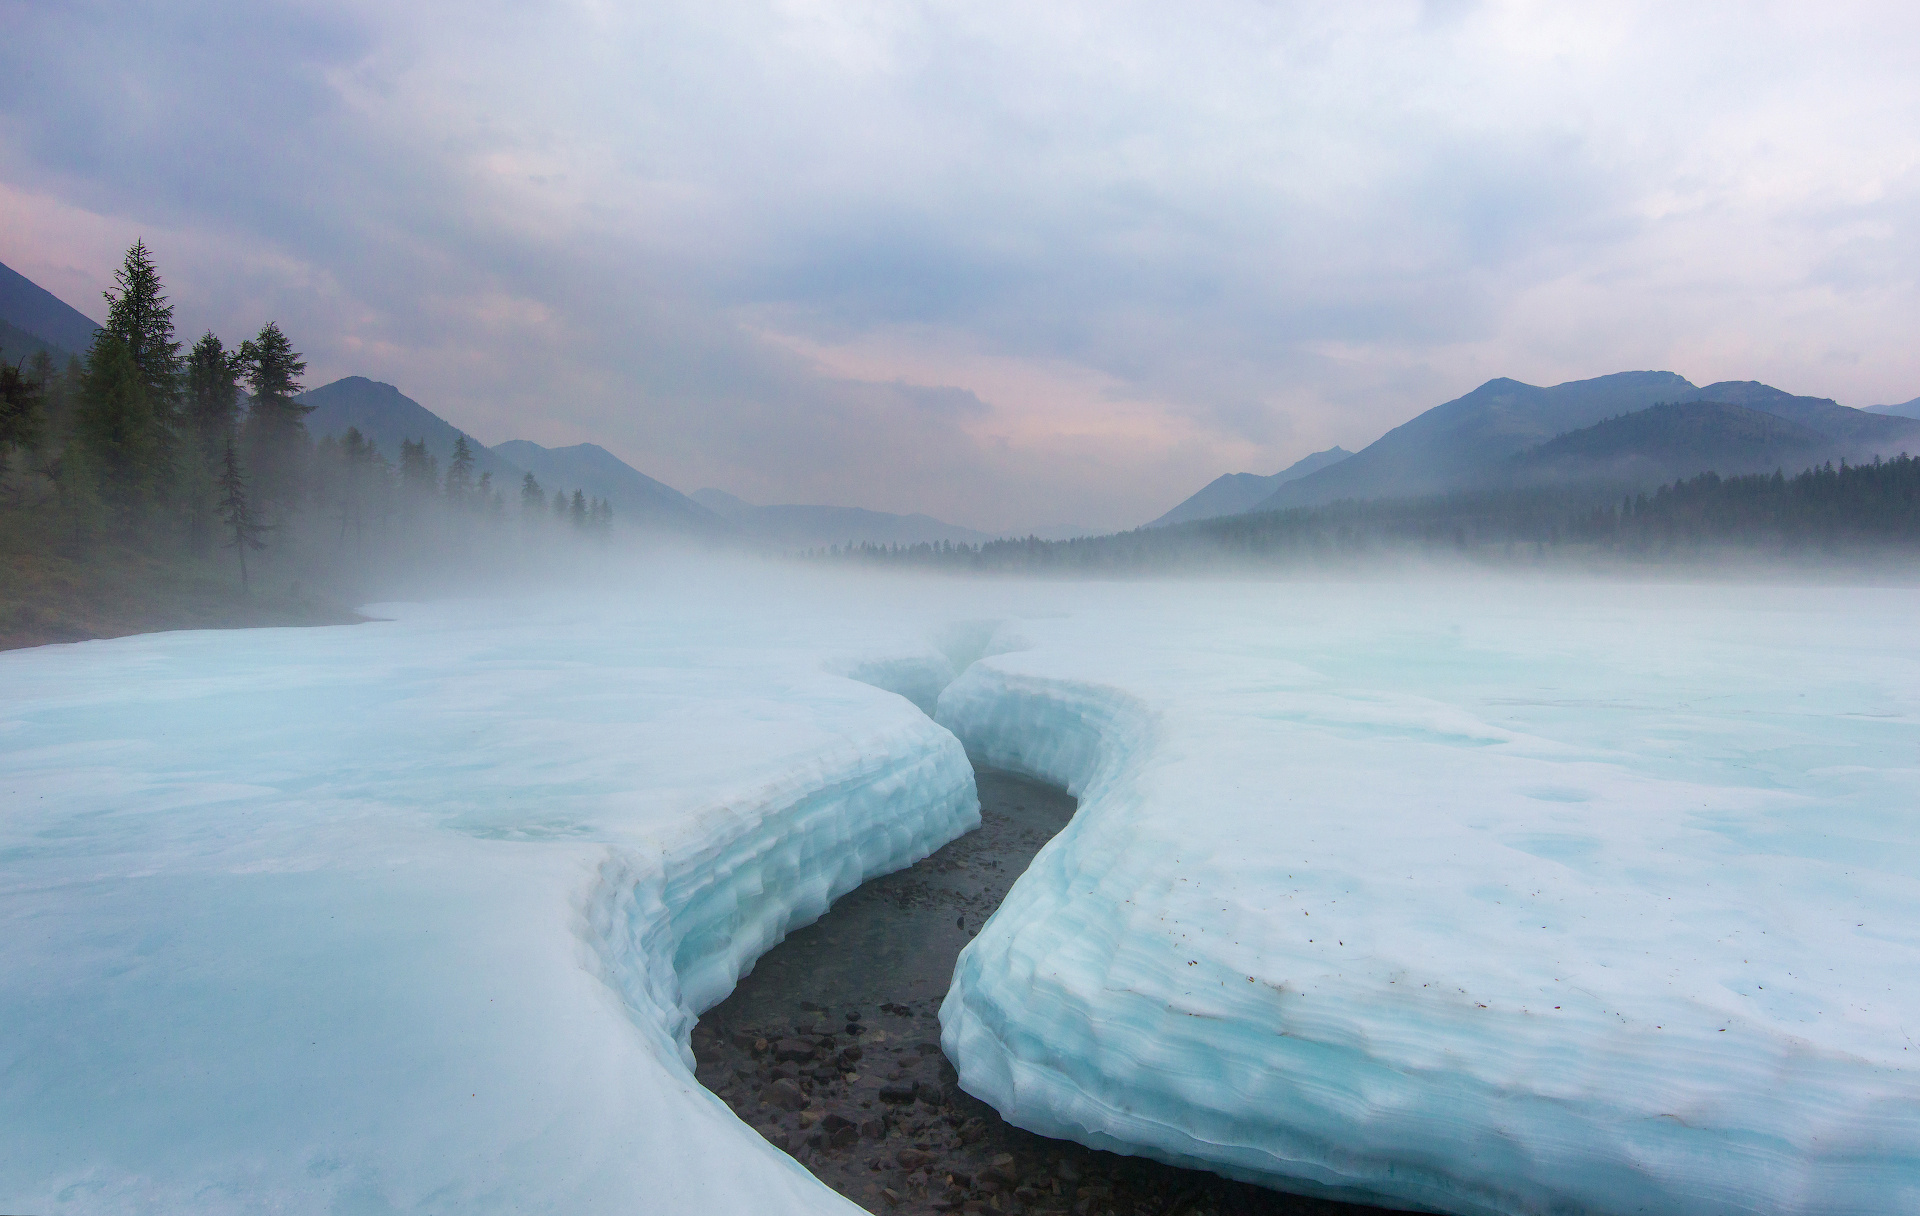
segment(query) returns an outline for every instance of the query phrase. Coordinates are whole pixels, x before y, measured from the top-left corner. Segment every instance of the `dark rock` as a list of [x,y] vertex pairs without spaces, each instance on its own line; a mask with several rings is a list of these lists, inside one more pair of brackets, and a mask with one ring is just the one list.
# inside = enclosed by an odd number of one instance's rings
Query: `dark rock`
[[827,1113],[821,1121],[821,1126],[830,1133],[853,1125],[851,1121],[836,1113]]
[[775,1081],[763,1091],[763,1098],[769,1104],[781,1109],[791,1111],[798,1111],[809,1105],[809,1100],[794,1080],[784,1078]]
[[858,1130],[850,1125],[844,1125],[836,1130],[831,1129],[827,1130],[827,1141],[830,1146],[836,1148],[848,1148],[855,1144],[859,1138]]
[[938,1043],[924,1041],[915,1045],[915,1049],[922,1057],[940,1054],[941,1049]]
[[908,1147],[898,1151],[896,1158],[901,1168],[907,1170],[913,1170],[925,1165],[933,1160],[933,1156],[929,1153],[916,1148]]
[[941,1105],[945,1100],[945,1094],[940,1086],[926,1081],[915,1081],[912,1087],[912,1096],[925,1104],[931,1106]]
[[866,1139],[881,1140],[887,1136],[887,1129],[885,1121],[879,1118],[871,1118],[862,1122],[860,1126],[861,1133]]
[[774,1054],[776,1059],[783,1062],[792,1062],[810,1060],[816,1055],[816,1048],[812,1042],[797,1038],[781,1039],[773,1045]]
[[896,1105],[909,1103],[915,1100],[915,1091],[913,1086],[896,1082],[883,1085],[878,1092],[879,1099],[883,1102]]
[[862,1048],[855,1046],[850,1046],[841,1050],[838,1057],[839,1061],[842,1065],[850,1068],[853,1064],[861,1060],[864,1054]]

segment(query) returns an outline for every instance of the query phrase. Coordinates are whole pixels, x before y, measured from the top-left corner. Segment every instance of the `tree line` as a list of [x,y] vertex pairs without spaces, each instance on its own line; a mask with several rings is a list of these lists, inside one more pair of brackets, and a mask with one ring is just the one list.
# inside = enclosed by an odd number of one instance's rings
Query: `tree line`
[[[303,421],[312,408],[298,401],[307,362],[274,321],[232,348],[210,331],[187,348],[178,338],[160,275],[143,240],[134,242],[106,293],[107,316],[88,349],[59,368],[44,350],[13,363],[0,356],[0,483],[9,531],[77,552],[112,543],[195,559],[230,550],[242,588],[250,582],[249,556],[304,565],[428,560],[448,547],[465,556],[499,535],[508,515],[506,495],[486,471],[474,476],[475,454],[462,435],[442,476],[424,440],[403,442],[395,463],[356,429],[314,443]],[[547,493],[529,473],[518,487],[522,528],[562,524],[587,537],[610,532],[612,505],[579,491]]]
[[1741,552],[1764,557],[1920,556],[1920,460],[1904,454],[1894,460],[1855,465],[1831,463],[1801,471],[1724,477],[1709,471],[1643,492],[1595,484],[1336,503],[1326,506],[1246,514],[1074,540],[1006,539],[973,544],[837,545],[811,552],[816,560],[963,570],[1080,573],[1124,573],[1342,561],[1372,555],[1447,554],[1494,561],[1596,556],[1635,560],[1687,559],[1713,552]]

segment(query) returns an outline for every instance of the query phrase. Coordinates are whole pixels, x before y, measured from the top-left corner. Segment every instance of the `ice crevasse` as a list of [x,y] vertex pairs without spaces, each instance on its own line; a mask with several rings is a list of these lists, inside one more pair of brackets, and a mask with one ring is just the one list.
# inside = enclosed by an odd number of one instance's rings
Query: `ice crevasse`
[[1357,611],[1357,593],[1287,605],[1236,592],[1193,629],[1155,592],[1102,614],[1022,623],[1022,647],[975,664],[941,695],[936,714],[979,761],[1063,784],[1082,798],[1076,820],[1040,854],[961,959],[942,1013],[944,1046],[967,1088],[1028,1129],[1326,1196],[1461,1213],[1890,1213],[1920,1210],[1920,1070],[1911,1033],[1920,1000],[1915,913],[1920,912],[1920,669],[1910,631],[1911,594],[1640,588],[1537,593],[1544,602],[1503,608],[1440,590],[1411,610]]

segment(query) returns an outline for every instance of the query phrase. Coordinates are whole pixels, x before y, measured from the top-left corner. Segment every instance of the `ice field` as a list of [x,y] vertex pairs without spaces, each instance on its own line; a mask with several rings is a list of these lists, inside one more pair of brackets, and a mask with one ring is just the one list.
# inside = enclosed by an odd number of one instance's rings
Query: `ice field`
[[730,567],[541,602],[386,606],[388,621],[349,628],[166,634],[0,654],[0,1211],[855,1212],[692,1080],[686,1030],[764,950],[865,878],[909,863],[977,822],[968,757],[1067,784],[1082,804],[963,956],[941,1020],[964,1086],[1026,1128],[1304,1190],[1451,1212],[1889,1213],[1920,1210],[1920,826],[1920,597],[1905,589],[1490,583],[1067,583],[862,581]]

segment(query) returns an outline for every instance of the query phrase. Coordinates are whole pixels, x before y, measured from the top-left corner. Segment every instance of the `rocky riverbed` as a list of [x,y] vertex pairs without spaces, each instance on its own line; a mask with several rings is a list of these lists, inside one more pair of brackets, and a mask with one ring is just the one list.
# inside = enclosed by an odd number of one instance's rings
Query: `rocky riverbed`
[[1037,1136],[1006,1124],[991,1108],[961,1091],[939,1045],[938,1011],[957,956],[1037,852],[1072,816],[1076,803],[1064,792],[1002,773],[980,771],[981,827],[910,868],[869,882],[763,957],[727,1000],[706,1013],[692,1035],[699,1079],[750,1124],[833,1188],[874,1213],[1037,1213],[1298,1216],[1378,1211],[1281,1194],[1217,1177]]

